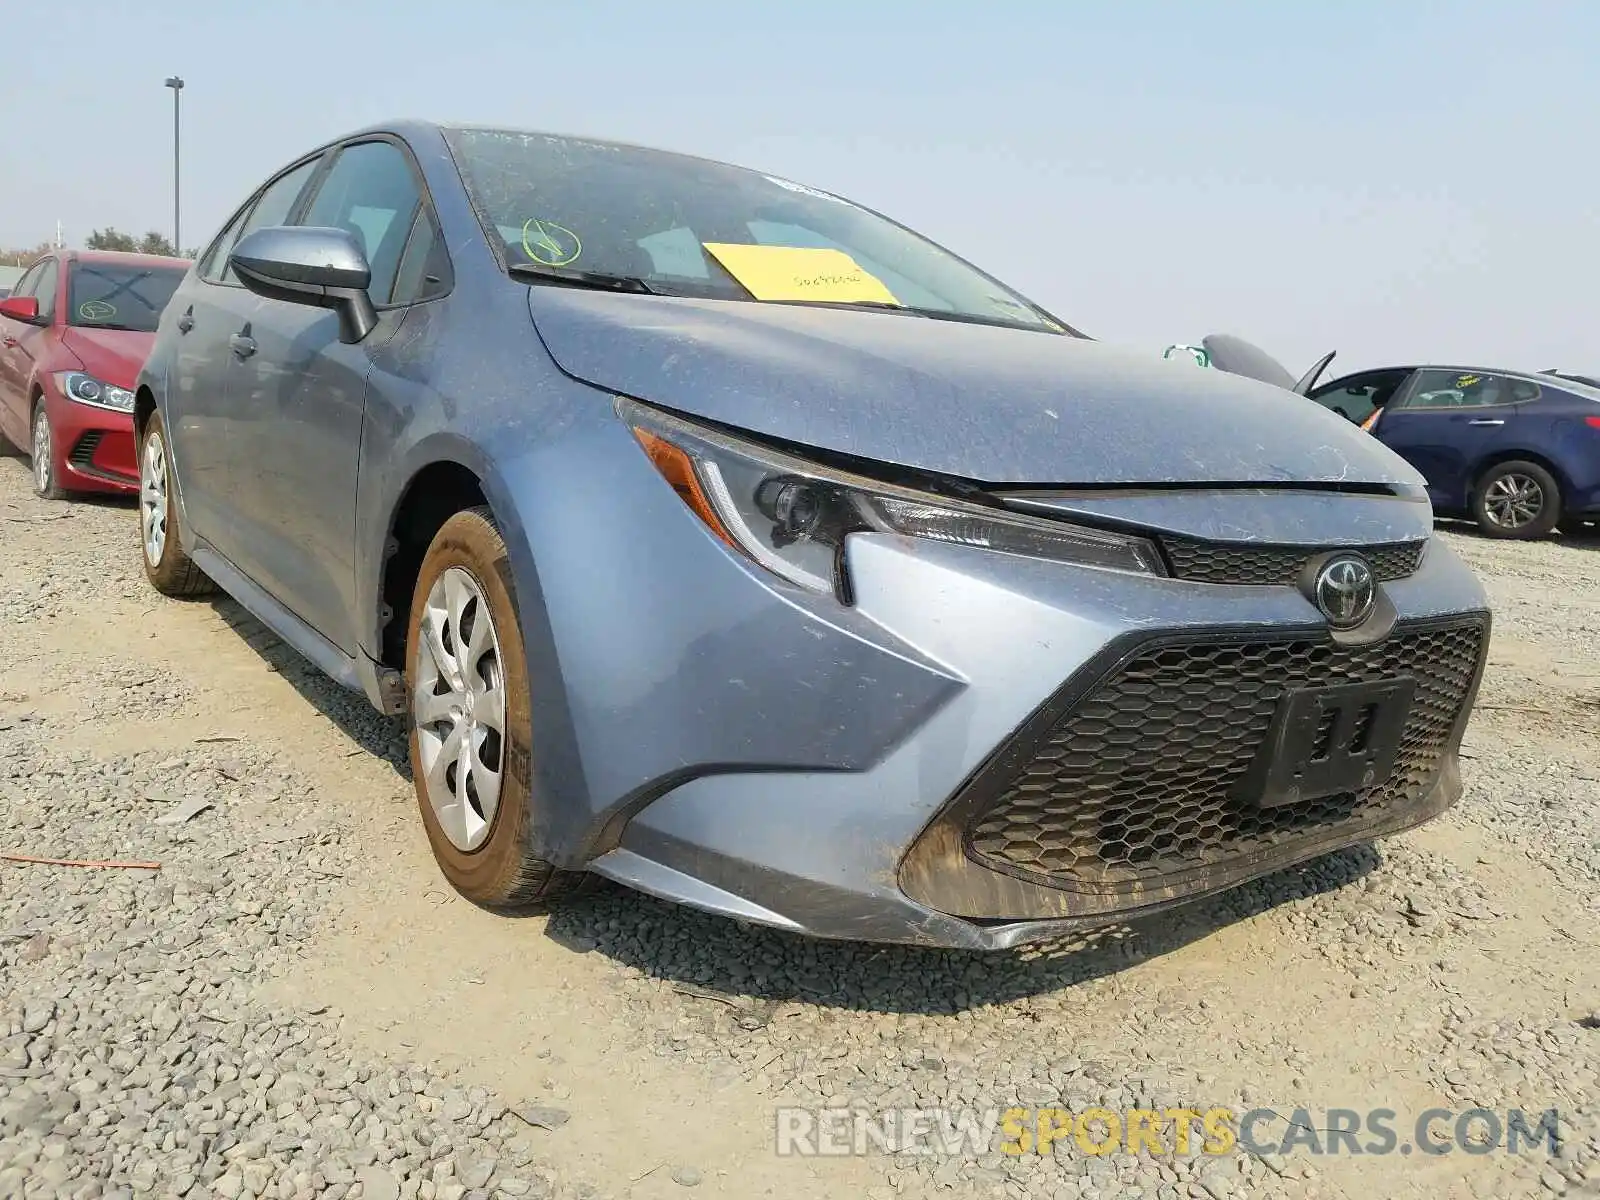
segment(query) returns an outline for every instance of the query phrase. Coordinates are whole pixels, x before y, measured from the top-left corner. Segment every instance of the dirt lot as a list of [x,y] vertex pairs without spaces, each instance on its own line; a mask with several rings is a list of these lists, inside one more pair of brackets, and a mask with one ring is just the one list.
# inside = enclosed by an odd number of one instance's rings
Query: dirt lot
[[[402,732],[317,676],[229,602],[165,602],[144,585],[129,506],[47,504],[31,497],[23,460],[0,459],[0,853],[160,862],[160,871],[0,864],[0,1196],[659,1197],[989,1196],[1110,1197],[1504,1197],[1600,1193],[1600,542],[1508,546],[1447,532],[1491,587],[1497,620],[1489,676],[1468,738],[1467,797],[1452,813],[1412,835],[1334,857],[1140,927],[994,957],[808,943],[605,890],[548,918],[495,919],[454,898],[430,863],[405,771]],[[1424,1109],[1562,1110],[1565,1153],[1446,1153],[1093,1156],[1062,1140],[1054,1154],[781,1158],[774,1154],[774,1106],[831,1102],[871,1106],[1270,1107],[1324,1129],[1326,1109],[1392,1108],[1401,1144]],[[1258,1143],[1284,1138],[1286,1118],[1257,1126]]]

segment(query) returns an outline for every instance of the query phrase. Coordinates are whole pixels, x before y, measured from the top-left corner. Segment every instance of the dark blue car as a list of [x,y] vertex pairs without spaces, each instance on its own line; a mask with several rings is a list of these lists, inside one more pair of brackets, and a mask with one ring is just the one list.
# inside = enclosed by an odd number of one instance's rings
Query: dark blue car
[[1442,516],[1472,518],[1489,537],[1526,539],[1544,536],[1556,527],[1573,534],[1600,517],[1600,388],[1592,377],[1555,371],[1535,373],[1445,365],[1401,366],[1359,371],[1316,387],[1316,380],[1333,356],[1329,354],[1298,380],[1249,342],[1216,334],[1203,341],[1212,367],[1270,382],[1304,395],[1367,429],[1423,473],[1434,511]]
[[1431,501],[1439,515],[1469,517],[1490,537],[1537,538],[1558,527],[1573,533],[1600,514],[1600,389],[1556,376],[1453,366],[1394,367],[1348,375],[1311,391],[1310,398],[1361,423],[1425,475]]

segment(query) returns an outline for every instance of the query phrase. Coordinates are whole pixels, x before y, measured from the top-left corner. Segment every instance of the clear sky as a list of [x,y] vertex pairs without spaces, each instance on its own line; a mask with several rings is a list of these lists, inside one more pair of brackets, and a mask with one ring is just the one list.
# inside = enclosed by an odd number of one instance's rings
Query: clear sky
[[98,226],[171,232],[171,73],[183,76],[183,241],[200,245],[265,174],[322,139],[394,115],[482,121],[617,138],[708,155],[810,182],[883,210],[972,259],[1091,335],[1150,349],[1224,330],[1257,342],[1297,373],[1328,348],[1341,351],[1335,370],[1412,359],[1600,370],[1600,2],[1453,0],[1189,0],[988,0],[532,0],[60,0],[6,0],[0,28],[0,244],[36,244],[62,222],[70,245]]

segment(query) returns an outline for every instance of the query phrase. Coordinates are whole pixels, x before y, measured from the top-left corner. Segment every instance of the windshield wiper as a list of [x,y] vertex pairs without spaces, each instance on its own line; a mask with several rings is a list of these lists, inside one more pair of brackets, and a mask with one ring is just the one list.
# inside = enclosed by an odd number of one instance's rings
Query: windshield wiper
[[892,312],[928,319],[1031,331],[1044,328],[1043,324],[1028,324],[1018,320],[940,309],[913,306],[874,300],[838,301],[785,300],[768,302],[820,308],[837,308]]
[[74,325],[75,328],[120,331],[149,332],[151,331],[130,325],[108,322],[95,322],[91,324]]
[[512,275],[575,287],[643,294],[656,294],[655,290],[642,278],[559,268],[534,263],[510,263],[508,269]]

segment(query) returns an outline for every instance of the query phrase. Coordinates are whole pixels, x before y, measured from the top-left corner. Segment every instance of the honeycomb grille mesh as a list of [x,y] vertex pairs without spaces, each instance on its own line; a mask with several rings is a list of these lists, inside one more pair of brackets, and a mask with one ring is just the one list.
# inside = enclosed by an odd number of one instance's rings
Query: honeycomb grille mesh
[[[1292,585],[1306,562],[1315,554],[1326,553],[1334,547],[1254,546],[1247,544],[1209,542],[1169,536],[1160,539],[1175,577],[1192,581],[1236,585]],[[1418,569],[1426,542],[1420,540],[1349,548],[1367,558],[1380,582],[1407,578]]]
[[[1135,654],[1056,723],[998,791],[998,798],[968,822],[968,851],[1002,869],[1089,891],[1122,894],[1157,884],[1173,887],[1242,856],[1280,852],[1295,840],[1321,841],[1383,823],[1424,798],[1468,695],[1484,648],[1485,624],[1476,618],[1466,623],[1397,630],[1380,645],[1347,649],[1324,637],[1156,645]],[[1286,691],[1300,687],[1383,681],[1410,675],[1417,688],[1391,777],[1372,789],[1265,809],[1237,793]]]

